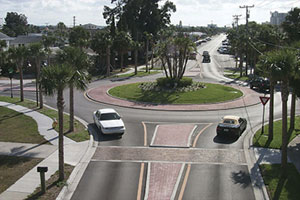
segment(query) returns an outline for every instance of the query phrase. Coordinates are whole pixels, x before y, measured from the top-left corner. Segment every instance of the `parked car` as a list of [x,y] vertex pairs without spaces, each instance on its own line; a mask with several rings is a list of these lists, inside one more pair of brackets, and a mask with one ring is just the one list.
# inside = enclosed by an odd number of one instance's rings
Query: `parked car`
[[230,136],[234,136],[239,137],[246,128],[247,126],[247,120],[244,118],[243,118],[236,116],[229,115],[223,117],[221,122],[218,125],[216,129],[217,135],[220,136],[226,135]]
[[211,61],[210,56],[208,51],[203,51],[202,55],[203,57],[202,63],[210,63]]
[[249,81],[250,87],[251,89],[255,88],[259,90],[260,91],[265,91],[270,89],[270,83],[268,79],[261,77],[256,77],[254,78]]
[[198,51],[192,51],[189,55],[189,59],[194,60],[196,60],[197,52]]
[[94,112],[93,115],[94,122],[99,129],[100,129],[103,134],[116,134],[123,135],[125,131],[125,128],[124,123],[120,116],[114,109],[110,108],[105,108],[107,109],[100,109]]
[[219,47],[217,51],[221,54],[229,54],[230,52],[230,50],[228,46],[223,46]]

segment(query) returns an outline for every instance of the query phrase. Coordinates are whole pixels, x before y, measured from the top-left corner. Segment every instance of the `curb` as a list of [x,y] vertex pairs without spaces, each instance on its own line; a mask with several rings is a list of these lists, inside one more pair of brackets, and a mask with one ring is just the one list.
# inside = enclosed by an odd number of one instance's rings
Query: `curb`
[[[74,116],[74,118],[84,125],[90,134],[90,138],[89,142],[88,147],[85,154],[84,154],[79,162],[75,167],[66,182],[66,184],[62,189],[56,199],[57,200],[62,200],[71,199],[71,198],[77,187],[90,161],[96,150],[97,145],[98,147],[98,142],[95,142],[93,138],[93,134],[89,131],[88,127],[88,123],[84,120],[76,116]],[[44,106],[50,109],[57,110],[57,109],[52,107],[45,104],[44,105]],[[63,112],[68,115],[70,114],[68,113]]]
[[[256,106],[257,105],[261,103],[259,102],[247,105],[239,106],[232,108],[214,109],[207,109],[189,110],[184,110],[167,109],[156,109],[145,107],[144,108],[128,106],[124,105],[117,104],[106,102],[100,101],[93,98],[88,94],[90,90],[94,89],[95,88],[91,88],[84,92],[84,96],[89,100],[93,102],[100,103],[108,105],[116,106],[126,108],[141,110],[146,110],[163,111],[167,111],[184,112],[189,111],[189,112],[208,111],[226,110],[243,108],[246,107]],[[118,97],[114,97],[108,94],[108,90],[105,94],[111,97],[125,101],[136,103],[136,102],[119,98]],[[231,102],[233,101],[225,101],[227,102],[223,102],[215,103],[215,104]],[[244,97],[244,95],[238,98],[239,99],[243,99]],[[203,105],[201,104],[194,104],[197,105]],[[151,104],[148,105],[151,106]],[[167,105],[169,104],[164,104]]]
[[253,128],[254,131],[249,131],[246,135],[243,142],[243,145],[245,157],[247,164],[247,166],[251,181],[255,198],[255,199],[259,200],[263,199],[265,200],[269,200],[269,196],[262,176],[256,159],[253,150],[249,147],[253,145],[252,141],[253,141],[254,134],[255,134],[258,129],[259,131],[260,123]]

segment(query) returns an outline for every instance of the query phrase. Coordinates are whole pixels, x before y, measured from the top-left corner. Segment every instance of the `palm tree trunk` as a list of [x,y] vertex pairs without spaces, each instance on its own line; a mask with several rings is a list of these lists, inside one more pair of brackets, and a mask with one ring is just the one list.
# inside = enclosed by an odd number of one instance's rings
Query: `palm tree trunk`
[[123,68],[124,58],[124,54],[125,53],[121,52],[121,72],[123,72]]
[[40,81],[40,74],[41,68],[40,63],[41,65],[40,60],[37,60],[36,67],[37,65],[37,81],[36,79],[38,86],[38,88],[37,86],[39,92],[38,92],[40,104],[40,109],[44,108],[43,107],[43,98],[41,86]]
[[59,128],[59,144],[58,149],[59,147],[59,152],[58,156],[59,158],[59,180],[62,181],[64,180],[64,153],[63,130],[63,113],[64,107],[63,90],[61,89],[58,90],[57,101],[58,114]]
[[134,51],[135,67],[135,73],[134,71],[135,75],[137,75],[137,71],[138,61],[138,51],[136,48]]
[[22,68],[23,62],[23,58],[21,62],[19,65],[20,80],[20,101],[24,101],[24,97],[23,84],[23,66]]
[[146,58],[145,56],[146,64],[146,72],[148,72],[148,55],[149,43],[149,39],[147,39],[146,42]]
[[70,98],[69,96],[70,100],[69,105],[70,109],[69,107],[70,110],[69,123],[69,131],[72,132],[74,131],[74,88],[73,83],[70,83],[69,92],[70,92],[69,94]]
[[288,140],[287,133],[287,110],[288,92],[289,94],[288,87],[288,80],[283,80],[281,86],[282,105],[282,140],[281,153],[282,153],[281,157],[281,161],[282,173],[283,177],[285,177],[287,173],[287,145],[288,143],[287,138]]
[[110,75],[110,47],[107,47],[106,49],[107,63],[107,77],[111,76]]
[[296,101],[296,95],[293,91],[292,93],[291,105],[290,120],[290,130],[294,130],[295,124],[295,117]]
[[273,139],[273,130],[274,114],[274,82],[271,77],[270,80],[270,97],[269,114],[269,127],[268,132],[269,130],[268,135],[268,141],[272,141]]

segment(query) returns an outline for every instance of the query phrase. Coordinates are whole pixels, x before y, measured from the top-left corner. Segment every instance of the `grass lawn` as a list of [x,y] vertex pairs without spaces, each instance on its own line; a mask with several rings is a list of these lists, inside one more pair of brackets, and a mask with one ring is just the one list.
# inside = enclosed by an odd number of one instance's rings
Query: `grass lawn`
[[201,89],[196,91],[186,92],[164,92],[146,91],[142,91],[138,86],[142,83],[132,83],[134,84],[129,84],[116,87],[109,90],[110,95],[125,99],[141,102],[153,103],[164,104],[196,104],[211,103],[222,102],[238,98],[242,96],[242,92],[231,87],[221,85],[217,84],[213,84],[205,83],[206,88]]
[[30,143],[38,144],[43,143],[47,143],[47,141],[39,134],[36,121],[34,120],[30,117],[5,107],[0,106],[0,141],[5,142],[9,142]]
[[[274,122],[273,135],[273,140],[270,142],[268,142],[268,125],[265,125],[264,128],[264,134],[261,134],[261,129],[258,130],[255,134],[253,138],[253,145],[258,147],[262,147],[279,149],[281,148],[282,140],[282,134],[281,129],[282,125],[282,121],[281,120],[279,121]],[[290,141],[299,134],[300,134],[300,116],[297,116],[295,120],[295,128],[291,134],[289,141]],[[289,127],[289,118],[288,120],[288,129]]]
[[[30,195],[25,199],[28,200],[33,200],[37,199],[44,200],[55,200],[64,186],[66,185],[66,181],[59,182],[58,179],[59,175],[57,170],[56,173],[49,178],[46,182],[46,192],[45,194],[41,194],[41,188],[39,187]],[[72,172],[72,171],[74,168],[75,167],[65,164],[64,170],[65,172],[65,180],[67,180]]]
[[0,155],[0,183],[1,181],[0,188],[0,193],[4,192],[7,189],[25,174],[40,162],[41,162],[42,159],[36,158],[22,157],[8,156]]
[[[89,134],[87,130],[86,131],[85,126],[75,119],[74,128],[74,132],[68,132],[69,126],[69,116],[66,114],[64,114],[64,135],[77,142],[88,140],[89,140]],[[37,108],[35,102],[31,101],[25,99],[24,102],[20,102],[18,98],[12,98],[4,96],[0,96],[0,101],[2,101],[12,103],[33,109],[53,119],[54,118],[58,119],[58,112],[55,110],[45,107],[42,109]],[[58,133],[58,126],[56,126],[56,130]]]
[[288,172],[287,178],[282,178],[280,177],[281,173],[281,165],[279,164],[268,165],[264,164],[265,165],[260,165],[260,167],[264,181],[268,191],[270,199],[289,200],[298,200],[300,196],[300,192],[299,188],[300,182],[300,175],[292,163],[288,165],[287,174]]
[[153,75],[161,72],[155,71],[150,71],[150,73],[148,72],[142,71],[138,71],[136,76],[133,71],[133,73],[126,74],[116,75],[111,76],[113,77],[124,78],[137,77],[141,77],[151,75]]
[[234,73],[236,74],[224,74],[224,76],[229,78],[237,80],[246,81],[249,79],[247,76],[242,76],[241,78],[239,73]]

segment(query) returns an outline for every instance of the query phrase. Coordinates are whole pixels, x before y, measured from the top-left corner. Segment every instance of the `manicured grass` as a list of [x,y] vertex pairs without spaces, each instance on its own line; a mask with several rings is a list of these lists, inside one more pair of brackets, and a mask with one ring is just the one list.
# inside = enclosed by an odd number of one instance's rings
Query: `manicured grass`
[[287,178],[282,178],[281,175],[281,165],[277,164],[269,165],[263,164],[265,165],[260,165],[260,167],[264,181],[268,191],[270,199],[289,200],[298,200],[300,196],[300,192],[299,188],[300,182],[300,176],[293,164],[289,164],[287,170]]
[[127,78],[134,77],[141,77],[151,75],[153,75],[161,72],[155,71],[150,71],[150,73],[148,72],[142,71],[138,71],[136,76],[133,71],[133,73],[125,74],[111,76],[114,77],[122,78],[126,78],[129,77]]
[[[282,140],[282,121],[280,120],[281,121],[276,121],[274,122],[273,135],[273,139],[270,143],[270,141],[268,141],[268,130],[269,126],[267,125],[264,126],[264,134],[261,134],[261,129],[258,130],[255,134],[253,138],[253,145],[258,147],[262,147],[279,149],[281,148]],[[295,120],[295,129],[291,132],[293,133],[289,133],[290,135],[289,141],[290,141],[299,134],[300,134],[300,116],[297,116]],[[289,128],[289,118],[288,120],[288,130]]]
[[59,172],[58,171],[53,175],[46,181],[46,193],[44,194],[41,193],[41,187],[39,187],[30,195],[25,199],[28,200],[33,200],[37,199],[44,200],[55,200],[64,186],[66,185],[66,180],[68,179],[74,168],[75,167],[65,164],[64,170],[65,174],[65,181],[58,181],[59,176]]
[[132,83],[134,84],[129,84],[116,87],[109,90],[110,95],[125,99],[141,102],[153,103],[164,104],[196,104],[211,103],[222,102],[238,98],[242,96],[242,92],[233,88],[217,84],[213,84],[205,83],[206,88],[201,89],[196,91],[186,92],[170,92],[142,91],[138,86],[142,83]]
[[242,76],[241,78],[239,73],[234,73],[236,74],[224,74],[224,76],[229,78],[237,80],[246,81],[249,79],[247,76]]
[[[84,125],[79,122],[80,121],[75,120],[74,127],[74,132],[68,132],[69,128],[69,116],[66,114],[64,114],[64,135],[77,142],[88,140],[89,140],[89,134]],[[20,102],[18,98],[12,98],[4,96],[0,96],[0,101],[2,101],[12,103],[33,109],[53,119],[54,118],[58,119],[58,112],[55,110],[45,107],[42,109],[40,109],[36,107],[36,103],[25,99],[24,102]],[[58,126],[56,126],[56,130],[58,133]]]
[[7,189],[25,174],[40,162],[41,162],[42,159],[36,158],[23,157],[9,156],[0,155],[0,183],[1,181],[0,188],[0,193],[4,192]]
[[5,142],[9,142],[30,143],[38,144],[42,143],[46,143],[47,141],[39,134],[36,121],[34,120],[30,117],[5,107],[0,106],[0,141]]

